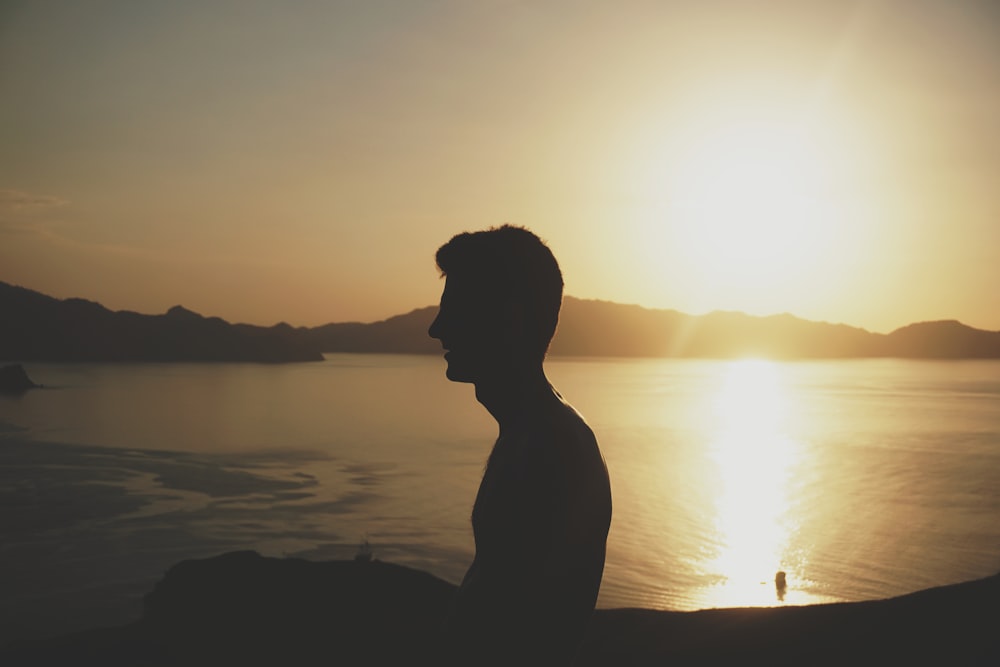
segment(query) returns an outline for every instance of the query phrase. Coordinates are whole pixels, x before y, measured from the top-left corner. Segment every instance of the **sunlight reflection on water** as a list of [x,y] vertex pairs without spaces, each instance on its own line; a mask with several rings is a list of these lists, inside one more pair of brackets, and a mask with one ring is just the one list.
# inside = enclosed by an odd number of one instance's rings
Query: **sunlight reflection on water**
[[[801,445],[789,436],[787,426],[793,406],[793,398],[777,365],[763,360],[741,360],[730,364],[720,378],[719,385],[709,395],[711,421],[708,459],[713,466],[715,526],[717,550],[701,567],[718,581],[701,592],[699,606],[742,606],[778,603],[788,598],[787,590],[777,591],[774,582],[777,571],[787,571],[794,582],[797,570],[788,552],[791,532],[795,529],[789,514],[789,478],[802,451]],[[794,602],[804,601],[793,592]]]

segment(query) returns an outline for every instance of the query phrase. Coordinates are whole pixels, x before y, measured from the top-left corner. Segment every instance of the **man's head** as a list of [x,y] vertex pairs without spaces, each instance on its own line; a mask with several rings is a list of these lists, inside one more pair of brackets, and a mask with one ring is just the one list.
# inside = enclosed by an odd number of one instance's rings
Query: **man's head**
[[430,328],[429,335],[440,340],[448,352],[448,378],[457,381],[474,382],[486,373],[514,365],[540,364],[556,329],[562,296],[563,281],[557,262],[549,249],[536,235],[524,228],[505,225],[484,231],[458,234],[436,252],[436,262],[446,281],[439,314]]

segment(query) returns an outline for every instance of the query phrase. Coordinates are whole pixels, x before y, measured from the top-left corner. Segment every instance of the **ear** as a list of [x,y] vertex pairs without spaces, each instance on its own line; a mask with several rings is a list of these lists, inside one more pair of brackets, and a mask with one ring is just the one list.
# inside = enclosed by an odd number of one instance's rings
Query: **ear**
[[527,326],[528,324],[528,318],[525,307],[522,303],[511,302],[506,304],[503,309],[503,323],[504,333],[508,340],[515,342],[519,346],[527,340],[528,334]]

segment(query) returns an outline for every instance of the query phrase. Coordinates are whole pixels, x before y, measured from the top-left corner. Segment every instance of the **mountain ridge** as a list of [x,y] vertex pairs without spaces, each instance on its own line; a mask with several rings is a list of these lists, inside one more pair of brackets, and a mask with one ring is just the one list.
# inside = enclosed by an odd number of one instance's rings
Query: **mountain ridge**
[[[124,310],[114,312],[96,302],[80,298],[57,299],[32,290],[0,282],[0,319],[9,325],[0,328],[0,361],[257,361],[272,362],[320,360],[323,353],[371,353],[440,354],[441,345],[426,334],[438,307],[426,306],[374,322],[334,322],[314,327],[295,327],[283,321],[270,327],[230,323],[218,317],[206,317],[177,304],[161,315],[146,315]],[[928,359],[1000,359],[1000,333],[972,328],[954,319],[911,323],[884,335],[846,324],[810,321],[785,313],[763,316],[721,310],[695,316],[673,310],[568,296],[564,298],[559,326],[549,352],[552,356],[613,357],[829,359],[890,357]]]
[[205,317],[177,305],[161,315],[147,315],[125,310],[111,311],[99,303],[79,298],[57,299],[29,289],[0,282],[0,356],[0,360],[18,361],[81,362],[175,362],[183,361],[270,362],[315,361],[322,359],[321,351],[309,347],[282,329],[229,323],[217,317]]

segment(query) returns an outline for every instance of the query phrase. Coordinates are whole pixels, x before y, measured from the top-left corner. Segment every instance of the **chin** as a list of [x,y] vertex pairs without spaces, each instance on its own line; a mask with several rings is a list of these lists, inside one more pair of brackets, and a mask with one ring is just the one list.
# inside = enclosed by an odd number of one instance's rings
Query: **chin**
[[471,383],[475,381],[476,373],[467,364],[463,364],[461,358],[453,352],[450,352],[444,357],[447,365],[446,372],[446,376],[448,380],[455,382]]
[[471,383],[475,382],[473,374],[463,371],[463,369],[454,367],[451,363],[446,370],[446,378],[454,382]]

